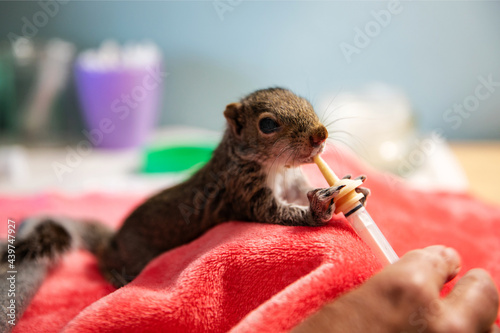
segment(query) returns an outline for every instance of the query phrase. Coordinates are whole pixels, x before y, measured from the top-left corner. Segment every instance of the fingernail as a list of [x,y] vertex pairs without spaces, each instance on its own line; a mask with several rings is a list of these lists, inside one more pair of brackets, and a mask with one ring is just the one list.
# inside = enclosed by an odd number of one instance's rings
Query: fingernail
[[444,251],[445,259],[448,261],[452,261],[457,263],[457,267],[455,269],[452,274],[454,276],[458,274],[461,269],[460,258],[459,254],[458,253],[455,249],[448,247],[444,249]]
[[456,250],[450,247],[446,247],[444,250],[444,253],[446,257],[451,259],[452,258],[457,258],[458,256],[458,254]]

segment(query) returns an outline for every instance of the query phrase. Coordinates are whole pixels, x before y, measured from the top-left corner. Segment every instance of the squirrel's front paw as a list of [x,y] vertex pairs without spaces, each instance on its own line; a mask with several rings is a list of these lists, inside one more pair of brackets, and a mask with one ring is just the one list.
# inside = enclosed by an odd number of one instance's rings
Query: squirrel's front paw
[[310,203],[310,207],[313,219],[315,225],[323,225],[327,223],[332,217],[334,208],[334,200],[339,192],[346,185],[341,185],[339,186],[334,186],[325,189],[319,188],[308,192],[307,195]]
[[[364,195],[364,198],[360,200],[361,204],[364,206],[365,206],[367,198],[370,194],[371,193],[369,189],[368,188],[360,187],[359,187],[354,190],[358,193],[360,193]],[[361,180],[363,183],[366,179],[366,176],[362,175],[358,177],[354,180]],[[351,175],[347,175],[342,178],[344,179],[351,179]]]

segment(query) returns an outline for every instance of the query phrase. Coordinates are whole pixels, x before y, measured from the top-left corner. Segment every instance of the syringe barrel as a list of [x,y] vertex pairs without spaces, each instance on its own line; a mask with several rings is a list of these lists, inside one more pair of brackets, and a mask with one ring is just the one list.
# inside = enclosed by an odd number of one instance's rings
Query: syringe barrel
[[371,217],[364,207],[362,206],[351,214],[348,215],[347,220],[359,236],[370,248],[383,265],[384,266],[396,262],[399,258]]

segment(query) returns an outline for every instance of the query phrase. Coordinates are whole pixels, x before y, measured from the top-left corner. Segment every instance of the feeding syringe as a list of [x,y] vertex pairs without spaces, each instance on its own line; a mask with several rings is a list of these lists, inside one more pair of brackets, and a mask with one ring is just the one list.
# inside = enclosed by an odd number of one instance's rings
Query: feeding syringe
[[360,201],[364,195],[354,190],[364,182],[358,179],[339,179],[319,155],[315,155],[314,161],[317,165],[330,186],[346,185],[340,191],[335,199],[335,213],[343,213],[352,227],[363,241],[367,244],[384,266],[396,262],[399,258],[364,207]]

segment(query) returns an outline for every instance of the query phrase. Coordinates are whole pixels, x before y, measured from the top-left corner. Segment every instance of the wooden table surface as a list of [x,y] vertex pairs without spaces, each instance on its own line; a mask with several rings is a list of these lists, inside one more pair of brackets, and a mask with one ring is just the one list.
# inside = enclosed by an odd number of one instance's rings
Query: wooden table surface
[[470,185],[470,192],[475,196],[487,202],[500,206],[500,141],[482,141],[478,142],[452,142],[450,145],[453,152],[462,166],[468,178]]

